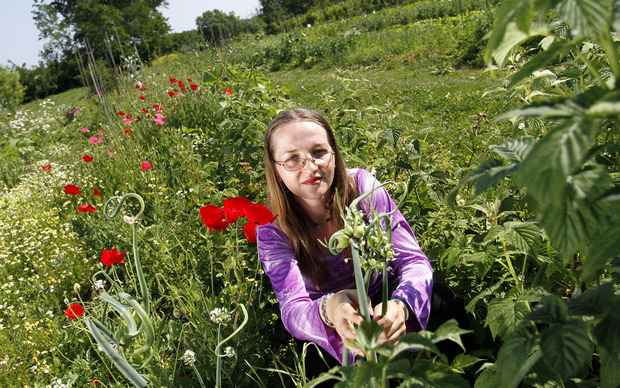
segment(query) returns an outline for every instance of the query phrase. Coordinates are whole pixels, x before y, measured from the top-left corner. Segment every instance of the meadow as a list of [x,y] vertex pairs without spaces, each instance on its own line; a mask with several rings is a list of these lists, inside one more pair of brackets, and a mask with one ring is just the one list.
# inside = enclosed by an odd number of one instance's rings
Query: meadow
[[[189,43],[183,52],[162,57],[145,67],[128,62],[112,72],[98,68],[87,87],[24,105],[18,113],[0,120],[0,273],[3,280],[0,289],[0,386],[87,387],[307,386],[303,353],[280,323],[278,303],[258,260],[255,239],[246,227],[269,221],[246,213],[219,226],[209,217],[229,211],[232,198],[244,197],[262,211],[265,197],[262,135],[267,125],[280,110],[304,106],[322,113],[335,129],[347,165],[371,170],[379,180],[406,183],[405,200],[401,208],[433,266],[436,280],[449,285],[465,302],[471,323],[467,331],[451,326],[410,339],[420,351],[414,353],[382,347],[380,360],[334,371],[346,386],[386,386],[385,375],[402,380],[405,386],[469,387],[506,386],[613,386],[620,381],[618,318],[618,211],[617,186],[619,163],[616,94],[586,92],[597,81],[572,57],[524,77],[509,88],[510,77],[528,69],[530,42],[507,59],[507,69],[493,72],[484,67],[482,36],[491,30],[495,9],[486,10],[483,2],[421,2],[342,20],[299,20],[285,34],[244,36],[215,49]],[[590,104],[581,110],[596,118],[570,125],[567,101],[582,104]],[[470,347],[449,358],[435,345],[444,340],[464,343]],[[595,46],[589,54],[590,64],[607,70],[603,54]],[[584,135],[577,130],[589,126],[600,128]],[[530,103],[538,103],[537,111],[527,112]],[[557,191],[546,179],[570,192]]]

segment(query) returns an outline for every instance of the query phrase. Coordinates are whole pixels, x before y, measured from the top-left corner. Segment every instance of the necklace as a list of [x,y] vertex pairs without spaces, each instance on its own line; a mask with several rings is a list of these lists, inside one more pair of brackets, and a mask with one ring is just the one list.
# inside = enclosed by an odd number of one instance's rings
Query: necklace
[[331,215],[324,221],[325,222],[317,223],[311,220],[312,225],[316,226],[320,226],[325,224],[331,220]]

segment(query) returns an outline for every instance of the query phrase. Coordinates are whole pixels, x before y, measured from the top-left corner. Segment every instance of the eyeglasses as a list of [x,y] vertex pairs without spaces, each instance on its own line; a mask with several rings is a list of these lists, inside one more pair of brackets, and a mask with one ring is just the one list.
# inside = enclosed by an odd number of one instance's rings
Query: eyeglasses
[[308,160],[312,161],[315,165],[320,166],[325,166],[329,164],[333,158],[334,153],[336,152],[332,151],[321,150],[316,152],[313,157],[305,158],[294,156],[289,158],[283,162],[273,162],[276,164],[284,167],[288,171],[296,171],[302,169],[306,164]]

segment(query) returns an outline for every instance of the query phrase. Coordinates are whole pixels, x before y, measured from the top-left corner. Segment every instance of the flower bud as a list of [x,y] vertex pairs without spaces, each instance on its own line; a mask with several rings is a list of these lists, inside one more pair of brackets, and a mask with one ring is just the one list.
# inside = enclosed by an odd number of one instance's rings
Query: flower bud
[[81,289],[81,287],[79,283],[75,283],[73,287],[75,293],[78,294],[80,293]]

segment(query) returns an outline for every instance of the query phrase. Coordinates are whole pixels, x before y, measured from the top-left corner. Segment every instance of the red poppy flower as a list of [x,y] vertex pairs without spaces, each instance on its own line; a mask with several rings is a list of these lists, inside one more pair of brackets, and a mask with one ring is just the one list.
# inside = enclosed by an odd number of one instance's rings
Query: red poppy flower
[[145,100],[145,96],[141,95],[139,98],[142,100]]
[[51,165],[47,165],[45,166],[41,166],[43,170],[44,170],[46,171],[51,169]]
[[89,162],[93,160],[93,158],[92,157],[88,155],[84,155],[83,157],[82,155],[82,159],[86,162]]
[[211,234],[213,228],[217,231],[221,231],[225,229],[229,224],[228,220],[226,219],[224,210],[216,206],[212,205],[206,205],[200,209],[200,215],[203,222],[209,229],[209,234]]
[[261,204],[253,204],[246,207],[246,213],[248,222],[253,223],[260,225],[264,225],[268,223],[273,222],[277,216],[272,213],[267,207]]
[[98,189],[94,189],[93,192],[93,193],[95,196],[99,196],[101,195]]
[[255,243],[256,241],[256,230],[257,224],[249,222],[244,225],[244,234],[247,239],[250,243]]
[[233,223],[240,217],[245,217],[246,215],[245,208],[253,203],[248,199],[243,197],[227,198],[223,204],[223,209],[226,217],[229,223]]
[[225,89],[224,93],[232,96],[233,94],[231,90],[229,89]]
[[191,90],[195,90],[197,89],[197,85],[193,84],[190,85]]
[[137,83],[134,87],[137,89],[141,88],[140,87],[139,83],[138,85]]
[[142,87],[141,86],[140,91],[145,91],[148,89],[146,87]]
[[69,305],[64,313],[67,317],[71,319],[80,318],[84,315],[84,308],[79,304],[75,303]]
[[211,70],[212,68],[210,66],[206,69]]
[[174,77],[170,77],[170,83],[176,83],[177,81]]
[[65,193],[68,194],[80,195],[81,194],[81,190],[76,186],[72,185],[66,185],[64,188]]
[[81,205],[76,209],[79,210],[81,212],[88,212],[95,213],[96,211],[96,210],[92,205],[88,205],[84,204],[82,205]]
[[192,79],[191,78],[187,78],[187,82],[192,82]]
[[124,117],[125,113],[122,111],[118,111],[117,114],[119,115],[123,115]]
[[168,94],[171,98],[172,97],[176,94],[173,92],[168,92]]
[[127,134],[130,134],[132,132],[130,131],[132,130],[126,129],[123,131]]
[[130,114],[127,114],[126,117],[127,119],[131,119],[134,117]]
[[146,161],[144,161],[143,163],[142,161],[141,167],[143,172],[150,169],[152,166],[152,164]]
[[101,260],[103,264],[107,266],[111,266],[118,263],[123,264],[125,263],[124,257],[126,253],[121,251],[120,254],[116,248],[115,248],[110,250],[104,249],[101,256]]

